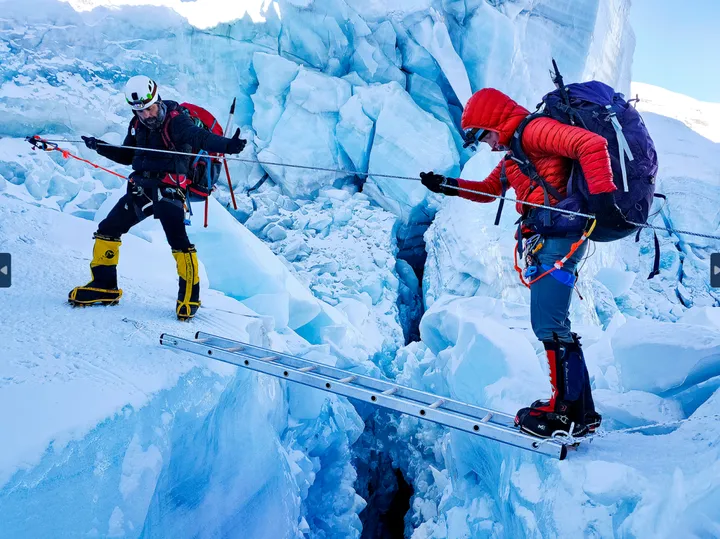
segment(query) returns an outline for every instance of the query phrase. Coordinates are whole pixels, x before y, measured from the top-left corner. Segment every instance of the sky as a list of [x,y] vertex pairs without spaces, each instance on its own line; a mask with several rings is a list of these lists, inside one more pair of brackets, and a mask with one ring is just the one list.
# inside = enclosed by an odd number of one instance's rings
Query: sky
[[700,100],[720,103],[720,0],[632,0],[630,18],[637,40],[633,64],[633,80],[659,86]]

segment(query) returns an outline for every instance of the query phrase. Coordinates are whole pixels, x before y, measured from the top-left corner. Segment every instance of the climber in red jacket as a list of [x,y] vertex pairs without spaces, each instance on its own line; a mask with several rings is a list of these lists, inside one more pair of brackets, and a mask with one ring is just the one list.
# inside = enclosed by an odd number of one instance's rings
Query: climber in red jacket
[[[504,193],[503,183],[515,190],[521,221],[518,240],[527,264],[524,277],[545,275],[530,281],[531,301],[531,324],[536,337],[543,343],[549,367],[552,392],[550,400],[539,400],[518,412],[515,421],[523,431],[542,437],[550,437],[556,431],[568,432],[577,437],[596,431],[602,417],[595,411],[588,374],[579,338],[570,328],[569,309],[576,276],[575,269],[585,252],[587,243],[579,242],[587,220],[574,216],[546,221],[548,211],[521,203],[526,202],[542,205],[563,206],[574,161],[578,162],[587,181],[590,208],[564,208],[573,211],[591,211],[603,225],[620,229],[630,226],[615,203],[612,193],[616,190],[606,140],[601,136],[584,129],[563,124],[551,118],[543,117],[531,121],[522,132],[521,147],[540,175],[532,179],[523,173],[509,151],[512,138],[530,112],[496,89],[486,88],[475,93],[468,102],[462,116],[461,125],[470,143],[485,142],[495,151],[506,151],[507,155],[485,180],[480,182],[449,178],[430,172],[421,174],[421,181],[430,191],[480,202],[491,202]],[[553,269],[556,262],[571,253],[560,269]]]

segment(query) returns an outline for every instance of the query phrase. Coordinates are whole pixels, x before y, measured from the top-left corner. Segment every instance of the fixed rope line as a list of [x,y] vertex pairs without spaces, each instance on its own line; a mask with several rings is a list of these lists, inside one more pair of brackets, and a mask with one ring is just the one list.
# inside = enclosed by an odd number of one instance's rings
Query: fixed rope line
[[[419,177],[412,177],[397,175],[366,172],[331,168],[266,161],[230,156],[224,156],[219,159],[236,161],[267,166],[274,166],[306,170],[329,172],[339,174],[404,180],[409,181],[420,181]],[[482,192],[451,185],[444,184],[442,186],[454,189],[460,192],[465,192],[476,195],[485,196],[514,203],[548,210],[559,213],[592,219],[596,219],[593,215],[520,200],[505,196]],[[628,222],[636,227],[664,231],[677,234],[682,234],[720,241],[720,236],[638,223]],[[189,152],[135,147],[98,142],[99,145],[111,147],[160,153],[197,157],[199,154]],[[85,143],[81,140],[56,139],[43,139],[49,142]]]
[[563,431],[556,431],[552,436],[541,441],[540,445],[555,441],[569,445],[577,443],[591,443],[595,440],[623,434],[630,434],[640,432],[646,430],[659,428],[678,427],[686,423],[695,422],[707,419],[716,420],[720,419],[720,414],[713,414],[698,417],[692,416],[687,418],[662,422],[615,430],[603,430],[581,437],[574,437]]

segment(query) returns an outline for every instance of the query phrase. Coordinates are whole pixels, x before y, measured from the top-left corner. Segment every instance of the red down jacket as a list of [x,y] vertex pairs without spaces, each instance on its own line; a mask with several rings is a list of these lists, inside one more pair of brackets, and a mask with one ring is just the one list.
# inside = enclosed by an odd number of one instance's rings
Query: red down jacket
[[[562,195],[565,194],[573,159],[578,161],[584,173],[591,195],[616,191],[606,142],[603,137],[581,128],[566,125],[550,118],[540,118],[530,122],[523,132],[521,143],[526,154],[541,176]],[[509,148],[511,138],[529,111],[498,90],[491,88],[485,88],[475,93],[469,100],[463,112],[461,123],[463,129],[478,128],[499,132],[499,144]],[[483,182],[458,179],[459,187],[479,192],[475,194],[460,190],[460,195],[464,198],[479,202],[491,202],[497,199],[482,194],[502,195],[501,173],[502,161]],[[523,174],[517,164],[509,159],[506,163],[506,174],[509,185],[514,189],[518,200],[541,204],[545,203],[542,186],[533,189],[531,179]],[[517,203],[517,211],[522,215],[529,207]],[[559,202],[550,196],[551,206]]]

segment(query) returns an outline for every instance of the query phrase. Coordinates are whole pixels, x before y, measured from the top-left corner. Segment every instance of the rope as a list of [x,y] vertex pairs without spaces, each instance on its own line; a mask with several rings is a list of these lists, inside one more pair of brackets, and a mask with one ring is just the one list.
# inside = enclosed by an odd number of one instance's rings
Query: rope
[[696,417],[693,416],[683,419],[651,424],[609,431],[603,431],[597,432],[591,435],[580,438],[575,438],[573,442],[591,442],[595,439],[599,439],[614,435],[624,434],[638,432],[648,429],[679,426],[686,423],[708,419],[720,420],[720,414],[711,415]]
[[[264,166],[274,166],[304,170],[320,171],[351,176],[358,176],[415,181],[420,181],[419,177],[412,177],[397,175],[376,173],[303,165],[266,161],[230,156],[225,156],[220,159],[256,164]],[[485,196],[518,204],[591,219],[596,217],[591,214],[582,213],[516,199],[502,195],[497,195],[454,186],[446,184],[443,186],[452,188],[462,192]],[[720,241],[720,236],[689,231],[656,226],[647,224],[628,222],[636,227],[687,235]],[[103,146],[152,152],[196,157],[200,154],[179,151],[143,148],[133,146],[117,145],[101,142],[97,144]],[[81,140],[59,139],[42,139],[50,142],[85,143]],[[97,168],[103,168],[94,165]]]
[[647,429],[679,426],[686,423],[707,419],[720,420],[720,414],[715,414],[697,417],[693,416],[683,419],[657,423],[622,429],[607,431],[597,431],[596,433],[580,437],[574,437],[569,433],[573,430],[572,425],[568,432],[560,430],[553,432],[552,436],[539,441],[537,445],[542,445],[553,441],[562,443],[564,445],[572,445],[578,443],[589,443],[596,439],[606,438],[610,436],[639,432]]

